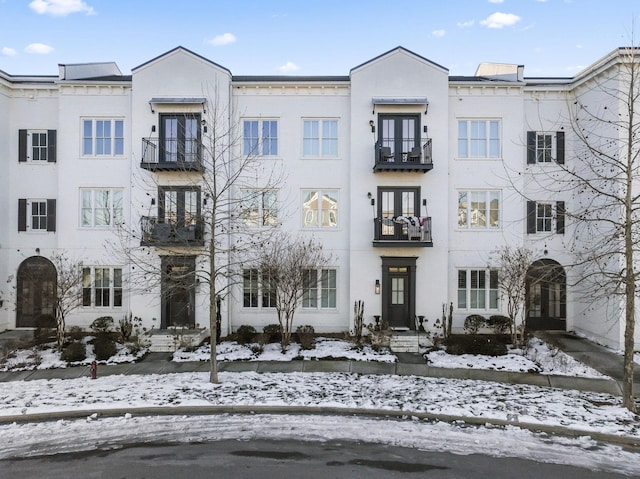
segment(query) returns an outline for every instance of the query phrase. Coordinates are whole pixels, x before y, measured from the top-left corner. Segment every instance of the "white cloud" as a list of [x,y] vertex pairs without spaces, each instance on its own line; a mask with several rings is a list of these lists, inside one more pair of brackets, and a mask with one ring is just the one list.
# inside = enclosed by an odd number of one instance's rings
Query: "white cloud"
[[503,3],[504,0],[489,0],[489,4],[490,3],[498,4]]
[[432,31],[432,36],[437,37],[442,37],[445,35],[446,31],[443,29],[440,29]]
[[288,61],[288,62],[278,68],[278,70],[282,73],[290,73],[299,70],[299,67],[294,63],[290,61]]
[[54,50],[54,48],[48,45],[40,43],[31,43],[33,44],[29,44],[25,49],[25,53],[26,52],[30,54],[42,54],[42,55],[50,53]]
[[28,6],[35,12],[39,14],[47,14],[53,16],[65,16],[73,13],[84,12],[88,15],[96,14],[93,8],[89,6],[82,0],[33,0]]
[[236,41],[236,36],[231,33],[223,33],[225,34],[215,36],[215,37],[207,42],[208,43],[215,46],[220,46],[229,44],[237,42]]
[[468,20],[470,21],[458,22],[456,25],[459,27],[464,28],[473,26],[475,22],[474,20]]
[[3,56],[15,56],[17,53],[15,49],[8,47],[2,47],[1,52]]
[[497,12],[492,14],[484,20],[479,23],[489,28],[500,29],[506,26],[511,26],[520,21],[521,19],[520,17],[514,14],[505,13]]

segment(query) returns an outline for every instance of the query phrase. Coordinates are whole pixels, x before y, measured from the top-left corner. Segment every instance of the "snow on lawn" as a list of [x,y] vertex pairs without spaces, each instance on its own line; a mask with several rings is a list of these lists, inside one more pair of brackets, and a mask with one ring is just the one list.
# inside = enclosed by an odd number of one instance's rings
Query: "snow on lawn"
[[[65,368],[69,366],[89,365],[92,361],[96,360],[92,344],[88,343],[93,337],[87,337],[83,339],[86,345],[86,358],[81,361],[68,364],[67,362],[60,359],[60,354],[57,350],[54,343],[44,345],[40,348],[19,349],[14,351],[2,362],[0,362],[0,371],[14,371],[40,369]],[[134,353],[125,345],[116,342],[117,353],[107,360],[95,361],[99,364],[115,364],[139,361],[148,351],[145,347]]]
[[54,411],[85,411],[89,414],[97,410],[162,406],[257,406],[362,408],[384,410],[395,410],[488,419],[511,420],[544,425],[557,425],[580,430],[636,437],[640,440],[640,424],[635,416],[621,406],[620,398],[607,394],[522,385],[510,385],[483,381],[387,375],[363,375],[344,373],[239,373],[221,372],[219,384],[209,384],[208,373],[186,373],[158,375],[119,375],[99,377],[96,381],[88,378],[21,381],[0,383],[0,416],[18,415],[23,416]]
[[[271,343],[261,346],[256,343],[244,345],[233,342],[223,342],[217,345],[217,361],[289,361],[295,359],[317,360],[326,359],[341,359],[362,361],[397,362],[397,357],[387,351],[375,351],[370,346],[366,345],[359,349],[355,347],[353,342],[321,337],[316,339],[314,348],[309,350],[301,349],[299,344],[291,343],[286,352],[282,353],[280,343]],[[200,347],[195,351],[189,352],[182,349],[173,354],[173,360],[178,362],[191,361],[207,361],[210,357],[210,348],[208,344]]]
[[529,343],[527,351],[523,354],[523,350],[513,349],[506,355],[500,356],[468,355],[470,354],[456,355],[448,354],[444,351],[433,351],[425,355],[429,364],[434,367],[472,369],[483,369],[513,372],[529,372],[545,374],[562,375],[591,378],[605,378],[606,376],[583,364],[556,348],[550,347],[545,343],[537,338],[532,338]]

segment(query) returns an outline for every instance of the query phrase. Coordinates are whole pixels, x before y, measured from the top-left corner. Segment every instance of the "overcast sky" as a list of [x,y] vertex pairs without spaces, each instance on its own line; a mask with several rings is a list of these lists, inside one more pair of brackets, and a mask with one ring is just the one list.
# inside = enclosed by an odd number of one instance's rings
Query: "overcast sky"
[[298,0],[0,0],[0,69],[12,75],[34,74],[55,75],[59,63],[115,61],[125,75],[133,68],[177,46],[183,46],[227,68],[235,75],[348,75],[350,69],[400,45],[449,69],[451,75],[472,75],[480,62],[516,63],[525,65],[525,76],[570,77],[617,47],[632,44],[634,17],[640,26],[640,3],[636,0],[326,0],[320,2]]

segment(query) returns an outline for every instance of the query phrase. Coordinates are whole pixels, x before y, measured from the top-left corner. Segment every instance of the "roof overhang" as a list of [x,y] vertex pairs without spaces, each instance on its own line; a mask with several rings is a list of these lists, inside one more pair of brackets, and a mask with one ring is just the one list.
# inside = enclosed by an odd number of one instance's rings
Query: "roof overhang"
[[202,97],[153,97],[149,102],[151,109],[152,113],[154,112],[153,105],[203,105],[203,110],[206,103],[206,98]]
[[373,97],[372,101],[374,112],[375,114],[375,105],[393,105],[397,106],[406,105],[404,106],[420,105],[425,107],[425,115],[428,110],[429,100],[425,97]]

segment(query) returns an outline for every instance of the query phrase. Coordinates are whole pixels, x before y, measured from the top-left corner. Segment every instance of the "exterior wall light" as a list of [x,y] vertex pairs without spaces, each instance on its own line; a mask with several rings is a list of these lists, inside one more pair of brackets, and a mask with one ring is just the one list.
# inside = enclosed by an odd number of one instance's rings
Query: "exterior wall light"
[[378,279],[376,279],[375,282],[375,286],[374,288],[375,294],[380,294],[381,290],[380,280]]
[[371,128],[371,132],[374,133],[375,133],[375,125],[373,120],[371,120],[370,119],[369,124]]

